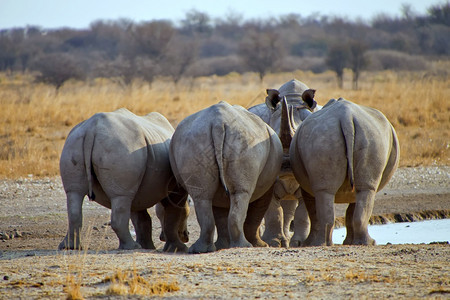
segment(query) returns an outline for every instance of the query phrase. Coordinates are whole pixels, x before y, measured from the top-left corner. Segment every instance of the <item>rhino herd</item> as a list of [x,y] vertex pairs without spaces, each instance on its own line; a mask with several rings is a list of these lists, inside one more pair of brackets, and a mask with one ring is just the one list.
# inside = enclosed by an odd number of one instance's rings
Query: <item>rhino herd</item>
[[[295,79],[284,84],[277,90],[267,90],[266,102],[247,109],[222,101],[187,117],[174,129],[164,116],[154,112],[144,116],[137,116],[125,109],[95,115],[74,127],[67,137],[60,159],[60,172],[67,200],[69,230],[58,249],[81,249],[82,205],[85,196],[111,210],[111,226],[119,240],[119,249],[155,248],[152,239],[152,222],[147,210],[154,205],[162,228],[161,239],[165,241],[164,251],[177,252],[203,253],[231,247],[262,247],[266,246],[285,247],[332,245],[332,234],[335,220],[334,203],[349,203],[345,219],[347,234],[343,244],[371,245],[376,243],[368,234],[368,224],[372,211],[376,192],[385,186],[396,170],[399,160],[399,145],[395,130],[383,114],[377,110],[342,99],[331,100],[321,108],[314,99],[314,91]],[[187,220],[189,213],[188,195],[192,198],[200,230],[200,238],[188,249],[185,244],[188,240]],[[130,218],[136,231],[136,240],[130,235],[129,226]],[[294,235],[290,234],[291,221],[294,226]]]

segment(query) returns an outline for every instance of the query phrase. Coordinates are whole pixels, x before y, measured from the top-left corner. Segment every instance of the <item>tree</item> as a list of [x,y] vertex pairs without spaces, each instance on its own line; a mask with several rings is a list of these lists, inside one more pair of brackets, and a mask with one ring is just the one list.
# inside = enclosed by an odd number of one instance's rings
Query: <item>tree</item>
[[285,52],[285,50],[279,42],[279,37],[275,31],[269,30],[251,30],[244,38],[239,45],[239,55],[246,65],[253,71],[258,72],[261,82],[265,75],[270,71],[275,71],[280,64]]
[[209,35],[212,31],[211,20],[208,14],[203,12],[198,11],[194,9],[186,13],[186,17],[181,22],[182,25],[181,32],[187,35],[197,35],[195,34],[204,35]]
[[74,58],[68,54],[64,53],[56,53],[44,55],[37,59],[31,68],[41,73],[36,77],[36,81],[50,84],[55,86],[57,92],[63,84],[70,79],[83,79],[84,75],[81,69],[77,64]]
[[159,64],[161,69],[162,74],[166,75],[172,78],[176,85],[182,77],[186,75],[188,68],[194,63],[197,58],[198,52],[198,44],[196,40],[185,36],[177,35],[170,42],[166,52]]
[[434,5],[429,8],[428,9],[429,18],[430,23],[446,25],[444,26],[450,26],[450,2],[447,1],[446,3]]
[[367,47],[365,43],[361,41],[357,40],[352,40],[349,45],[350,53],[350,66],[353,72],[353,89],[357,90],[358,88],[358,82],[360,74],[363,68],[367,66],[368,62],[367,58],[365,56],[365,52],[367,51]]
[[167,47],[175,32],[175,29],[169,21],[153,21],[139,24],[130,28],[129,32],[130,41],[126,46],[130,51],[129,56],[142,56],[153,59],[157,59],[161,57],[163,53],[167,50]]
[[343,73],[344,69],[347,65],[350,57],[350,52],[347,44],[342,43],[338,43],[331,46],[328,52],[326,59],[326,63],[329,68],[335,72],[336,72],[338,84],[338,87],[342,89],[343,87]]

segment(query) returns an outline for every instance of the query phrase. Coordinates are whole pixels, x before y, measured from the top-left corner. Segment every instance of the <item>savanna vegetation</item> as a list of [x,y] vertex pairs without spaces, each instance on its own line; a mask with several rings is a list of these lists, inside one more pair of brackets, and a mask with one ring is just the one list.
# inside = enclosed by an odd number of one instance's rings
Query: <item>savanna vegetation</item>
[[[59,156],[66,137],[73,126],[100,111],[111,111],[124,106],[136,114],[142,115],[152,111],[158,111],[167,117],[174,126],[185,117],[197,111],[222,100],[247,107],[264,102],[266,88],[277,88],[285,82],[295,77],[317,90],[316,99],[322,106],[331,98],[343,97],[357,103],[374,107],[382,111],[395,127],[401,143],[401,167],[438,164],[449,165],[450,159],[449,143],[450,139],[450,79],[446,76],[430,76],[423,72],[400,72],[386,71],[362,73],[358,90],[343,90],[337,87],[334,80],[335,74],[330,71],[318,74],[310,72],[296,71],[288,73],[267,74],[263,84],[256,73],[237,74],[233,73],[221,77],[217,76],[201,77],[191,80],[183,80],[176,85],[171,81],[157,80],[151,87],[140,81],[134,81],[131,89],[123,89],[119,84],[106,79],[98,79],[88,82],[70,81],[58,92],[50,85],[34,83],[32,76],[18,74],[11,78],[3,74],[0,79],[0,177],[14,178],[26,176],[53,176],[58,175]],[[346,70],[343,83],[350,84],[352,71]],[[438,62],[436,68],[450,68],[449,62]]]
[[103,77],[108,77],[126,87],[131,85],[134,79],[138,78],[150,84],[162,76],[178,82],[183,78],[216,75],[221,76],[231,73],[256,72],[262,80],[267,74],[277,72],[291,72],[299,69],[319,73],[330,69],[336,72],[341,87],[341,76],[344,68],[352,69],[353,87],[357,88],[360,73],[364,70],[425,70],[429,68],[427,61],[450,56],[450,3],[446,1],[430,5],[425,14],[416,13],[411,5],[403,4],[400,17],[383,14],[376,15],[370,20],[355,20],[342,17],[319,15],[301,16],[301,7],[293,8],[292,14],[247,20],[238,13],[230,12],[220,18],[214,19],[206,13],[196,10],[188,11],[183,19],[176,22],[169,20],[151,20],[140,22],[126,19],[112,20],[96,20],[86,29],[61,28],[51,29],[31,25],[24,28],[0,28],[0,70],[9,73],[35,71],[35,81],[49,83],[59,90],[69,78],[82,80]]
[[449,164],[450,102],[449,56],[450,52],[450,2],[431,5],[425,15],[416,14],[411,6],[403,5],[401,17],[379,15],[368,21],[316,15],[305,17],[295,13],[289,15],[257,20],[245,20],[239,14],[231,13],[222,18],[212,19],[208,14],[195,10],[187,12],[185,18],[176,24],[168,20],[154,20],[137,23],[131,20],[97,20],[86,29],[45,29],[35,26],[20,28],[0,29],[0,177],[41,176],[57,176],[59,157],[65,138],[72,127],[95,113],[125,107],[137,114],[159,111],[175,125],[186,116],[221,100],[247,107],[264,101],[266,88],[277,88],[286,81],[295,78],[317,90],[316,98],[322,106],[331,98],[341,97],[379,109],[391,120],[399,135],[402,151],[401,166]]

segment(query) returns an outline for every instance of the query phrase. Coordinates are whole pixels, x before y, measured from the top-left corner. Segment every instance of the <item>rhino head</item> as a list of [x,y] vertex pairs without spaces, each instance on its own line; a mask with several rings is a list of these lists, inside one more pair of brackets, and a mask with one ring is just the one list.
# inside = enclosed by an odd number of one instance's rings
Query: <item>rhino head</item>
[[314,100],[315,90],[309,88],[300,81],[294,79],[281,86],[279,90],[273,89],[268,89],[267,91],[266,104],[271,112],[270,122],[269,125],[278,133],[283,145],[283,150],[288,152],[291,140],[299,124],[314,111],[317,109],[317,102]]
[[283,147],[284,157],[282,167],[282,173],[290,173],[289,152],[290,145],[298,125],[314,111],[318,109],[316,100],[314,100],[315,90],[309,88],[300,81],[294,79],[281,86],[279,90],[273,89],[268,89],[267,91],[266,104],[271,112],[270,122],[269,125],[278,133]]

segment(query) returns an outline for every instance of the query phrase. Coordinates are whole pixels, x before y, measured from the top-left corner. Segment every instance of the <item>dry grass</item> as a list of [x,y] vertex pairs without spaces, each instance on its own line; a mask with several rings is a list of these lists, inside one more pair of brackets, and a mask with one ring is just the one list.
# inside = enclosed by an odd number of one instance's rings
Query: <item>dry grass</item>
[[174,282],[169,282],[163,279],[159,279],[154,282],[150,282],[140,275],[139,275],[135,269],[132,271],[123,271],[118,269],[112,277],[106,278],[106,281],[110,281],[111,283],[105,294],[112,295],[129,295],[152,296],[156,295],[160,296],[168,292],[172,292],[180,290],[178,283]]
[[[449,165],[450,103],[450,79],[446,76],[426,76],[422,73],[396,73],[388,71],[376,73],[364,73],[360,82],[360,89],[356,91],[347,89],[341,90],[336,87],[334,73],[315,74],[297,71],[299,72],[268,75],[261,84],[256,74],[232,74],[222,77],[199,78],[194,81],[181,82],[177,88],[171,83],[163,81],[156,81],[150,89],[148,85],[136,82],[131,89],[125,90],[107,80],[97,80],[88,83],[76,82],[69,82],[56,94],[53,87],[34,84],[28,75],[18,75],[12,78],[0,74],[0,178],[15,178],[29,175],[38,176],[54,176],[59,174],[58,161],[66,137],[72,127],[96,113],[103,111],[112,111],[124,106],[136,114],[142,115],[152,111],[161,112],[175,127],[184,117],[222,100],[247,107],[264,102],[266,88],[277,88],[283,83],[295,77],[313,88],[317,89],[316,100],[323,105],[331,98],[343,97],[358,103],[374,107],[382,111],[395,127],[401,143],[401,159],[400,166],[413,166],[438,164]],[[345,73],[345,87],[350,87],[350,74]]]

